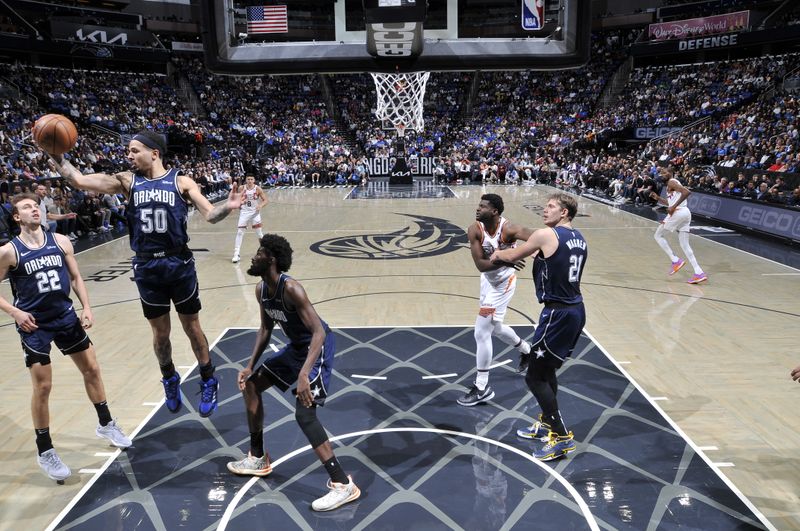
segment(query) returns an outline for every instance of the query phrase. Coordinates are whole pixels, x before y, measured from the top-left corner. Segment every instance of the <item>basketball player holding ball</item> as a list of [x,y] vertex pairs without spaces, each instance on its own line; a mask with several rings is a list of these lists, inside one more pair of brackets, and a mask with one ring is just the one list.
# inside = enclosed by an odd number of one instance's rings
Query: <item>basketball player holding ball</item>
[[162,165],[167,143],[164,137],[150,130],[143,130],[133,136],[129,143],[127,158],[132,169],[113,174],[96,173],[84,175],[59,153],[51,152],[51,158],[66,183],[76,188],[109,194],[124,194],[130,203],[126,213],[130,230],[130,245],[135,254],[133,259],[134,279],[139,291],[143,312],[151,327],[153,338],[153,347],[161,370],[167,407],[172,413],[181,409],[180,377],[173,364],[170,337],[170,305],[174,304],[183,329],[190,341],[201,373],[199,414],[206,418],[216,410],[218,384],[209,354],[208,342],[199,322],[200,303],[198,282],[192,253],[187,245],[189,238],[187,231],[188,207],[192,203],[206,221],[216,224],[241,205],[237,184],[233,184],[227,201],[214,206],[202,194],[194,179],[183,175],[175,168],[168,170]]

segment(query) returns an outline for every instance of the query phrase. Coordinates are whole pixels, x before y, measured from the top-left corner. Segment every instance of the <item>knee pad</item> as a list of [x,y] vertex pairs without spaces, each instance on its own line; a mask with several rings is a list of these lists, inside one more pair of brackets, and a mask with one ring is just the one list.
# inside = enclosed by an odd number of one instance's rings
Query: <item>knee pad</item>
[[308,407],[303,406],[298,400],[296,403],[295,419],[311,445],[315,449],[329,439],[327,434],[318,419],[316,412],[316,406]]

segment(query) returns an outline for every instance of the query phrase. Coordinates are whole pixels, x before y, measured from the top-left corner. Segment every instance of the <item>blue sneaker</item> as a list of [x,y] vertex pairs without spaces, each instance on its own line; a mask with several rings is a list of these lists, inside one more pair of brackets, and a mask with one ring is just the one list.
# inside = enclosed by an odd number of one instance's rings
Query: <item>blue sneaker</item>
[[176,412],[180,409],[182,400],[181,401],[180,385],[181,379],[178,373],[174,373],[173,376],[167,379],[162,379],[161,381],[164,387],[166,399],[166,405],[170,412]]
[[542,442],[548,441],[551,432],[549,424],[542,422],[542,414],[539,413],[538,420],[533,422],[530,426],[516,431],[518,437],[533,440],[538,440]]
[[206,381],[201,381],[200,386],[201,401],[199,407],[199,413],[201,417],[209,417],[217,408],[217,404],[218,380],[213,376]]
[[576,449],[573,433],[569,432],[566,436],[560,436],[555,433],[551,433],[550,437],[546,445],[539,450],[533,451],[533,456],[540,461],[549,461],[559,458]]

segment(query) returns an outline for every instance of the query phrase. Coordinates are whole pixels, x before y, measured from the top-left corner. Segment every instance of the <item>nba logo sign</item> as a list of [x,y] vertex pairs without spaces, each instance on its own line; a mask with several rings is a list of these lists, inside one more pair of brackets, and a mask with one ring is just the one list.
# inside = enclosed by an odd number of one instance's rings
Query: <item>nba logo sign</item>
[[522,28],[525,30],[537,30],[542,29],[544,13],[543,0],[523,0],[522,5]]

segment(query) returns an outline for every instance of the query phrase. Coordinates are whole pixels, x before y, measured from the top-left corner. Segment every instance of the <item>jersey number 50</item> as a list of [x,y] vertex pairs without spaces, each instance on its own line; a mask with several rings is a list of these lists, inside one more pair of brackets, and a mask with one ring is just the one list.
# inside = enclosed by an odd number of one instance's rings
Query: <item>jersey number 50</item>
[[145,233],[150,233],[154,232],[159,233],[166,233],[168,229],[167,218],[167,211],[163,208],[142,208],[140,211],[141,230]]

